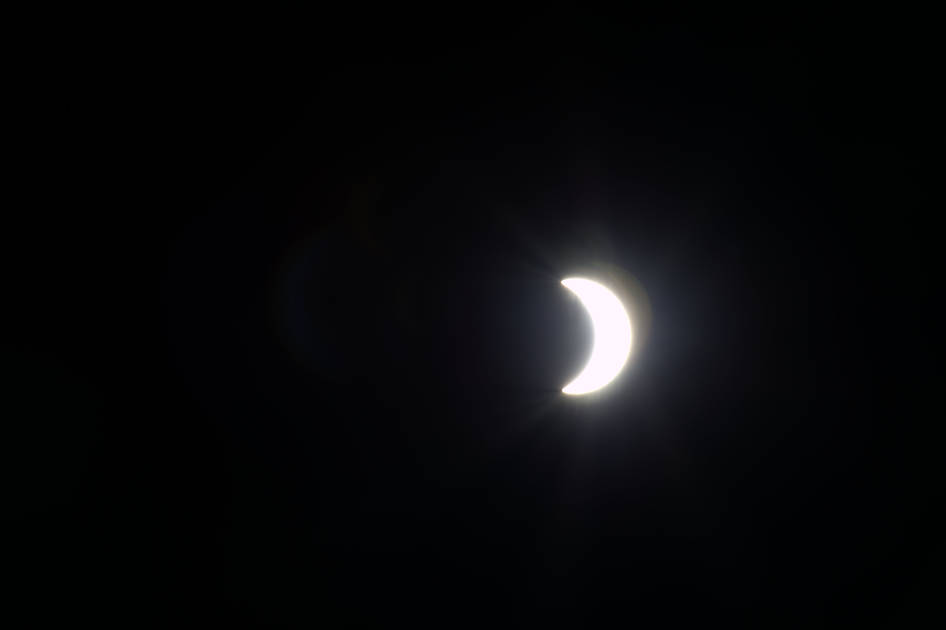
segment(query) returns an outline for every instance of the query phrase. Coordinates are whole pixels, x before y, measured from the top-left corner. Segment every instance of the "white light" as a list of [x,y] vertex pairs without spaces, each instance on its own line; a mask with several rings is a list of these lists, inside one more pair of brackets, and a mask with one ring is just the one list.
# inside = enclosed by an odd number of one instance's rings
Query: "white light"
[[600,389],[612,381],[622,369],[630,354],[632,339],[631,322],[621,302],[609,289],[594,281],[582,278],[566,278],[560,282],[579,298],[592,320],[594,335],[594,342],[590,359],[579,375],[563,388],[563,393],[570,395],[586,394]]

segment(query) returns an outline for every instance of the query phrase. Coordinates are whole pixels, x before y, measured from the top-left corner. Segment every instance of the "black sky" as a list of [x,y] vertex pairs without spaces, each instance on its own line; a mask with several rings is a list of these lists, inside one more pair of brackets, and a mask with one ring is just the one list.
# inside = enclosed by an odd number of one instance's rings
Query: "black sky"
[[[31,144],[20,163],[40,167],[29,203],[13,214],[11,303],[26,305],[10,345],[7,496],[10,596],[33,614],[163,625],[183,619],[237,627],[390,626],[402,618],[444,627],[469,623],[724,623],[799,627],[877,620],[910,625],[935,613],[942,586],[941,478],[930,330],[933,314],[931,203],[920,190],[931,109],[921,36],[908,29],[837,27],[712,32],[591,21],[561,32],[537,18],[490,37],[440,36],[295,37],[211,28],[181,29],[129,49],[90,43],[90,63],[52,54],[51,98],[37,99],[49,142]],[[635,277],[650,299],[651,331],[616,384],[591,401],[563,398],[558,389],[580,368],[592,336],[586,315],[558,283],[563,276],[605,265]]]

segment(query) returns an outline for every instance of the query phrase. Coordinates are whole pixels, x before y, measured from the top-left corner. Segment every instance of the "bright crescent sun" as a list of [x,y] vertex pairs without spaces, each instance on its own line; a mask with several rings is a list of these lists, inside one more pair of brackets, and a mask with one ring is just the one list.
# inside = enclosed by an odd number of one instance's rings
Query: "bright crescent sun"
[[563,393],[570,395],[578,395],[590,393],[607,385],[618,375],[629,357],[632,341],[632,329],[630,320],[621,302],[613,292],[595,281],[583,278],[572,277],[563,279],[560,283],[573,292],[583,304],[592,321],[594,337],[593,347],[590,358],[580,374],[562,389]]

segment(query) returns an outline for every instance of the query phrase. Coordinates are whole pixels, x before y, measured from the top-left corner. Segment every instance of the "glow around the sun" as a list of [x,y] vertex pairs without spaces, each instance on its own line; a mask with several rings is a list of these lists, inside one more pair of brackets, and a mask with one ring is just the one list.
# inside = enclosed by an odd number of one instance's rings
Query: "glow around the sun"
[[572,277],[561,280],[561,284],[576,294],[592,320],[594,336],[593,348],[590,358],[580,374],[563,388],[563,393],[570,395],[578,395],[590,393],[604,387],[616,377],[628,359],[632,343],[632,329],[630,320],[622,304],[615,294],[602,285],[589,279]]

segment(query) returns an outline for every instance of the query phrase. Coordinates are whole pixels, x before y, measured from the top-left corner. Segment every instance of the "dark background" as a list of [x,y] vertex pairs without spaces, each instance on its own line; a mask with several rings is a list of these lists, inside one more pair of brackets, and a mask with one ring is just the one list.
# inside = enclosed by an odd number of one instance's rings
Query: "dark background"
[[[933,203],[920,186],[932,137],[927,38],[912,27],[850,22],[803,30],[762,24],[743,31],[631,26],[608,20],[553,21],[542,17],[512,22],[497,35],[417,37],[390,27],[339,33],[327,21],[308,34],[182,22],[144,38],[133,28],[114,39],[80,38],[58,48],[24,48],[14,128],[28,137],[14,152],[24,190],[9,219],[7,303],[17,316],[8,343],[3,437],[6,600],[10,613],[162,626],[185,619],[208,625],[289,627],[391,625],[400,618],[444,626],[468,623],[723,622],[798,627],[881,620],[909,625],[942,613],[941,402],[933,391]],[[582,365],[592,336],[587,316],[558,283],[564,275],[612,264],[640,281],[653,311],[650,335],[612,387],[589,399],[564,398],[558,390]]]

